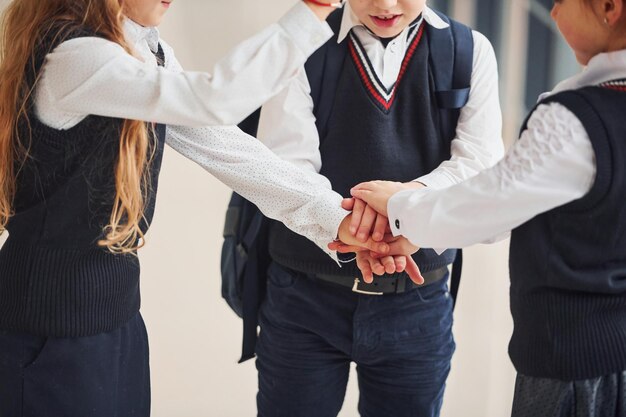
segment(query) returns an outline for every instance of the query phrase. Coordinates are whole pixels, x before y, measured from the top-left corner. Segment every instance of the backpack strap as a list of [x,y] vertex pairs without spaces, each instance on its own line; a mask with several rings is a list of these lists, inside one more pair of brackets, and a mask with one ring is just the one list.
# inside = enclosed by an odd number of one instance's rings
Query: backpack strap
[[[435,11],[450,26],[449,30],[437,29],[427,25],[430,56],[429,65],[434,78],[436,99],[439,109],[440,132],[443,139],[450,142],[456,137],[456,130],[461,109],[468,103],[471,86],[471,77],[473,69],[474,40],[471,29],[439,12]],[[455,308],[460,285],[463,257],[462,250],[458,249],[453,263],[450,284],[450,291]]]
[[451,27],[447,30],[434,28],[427,25],[430,56],[429,64],[434,78],[436,99],[440,112],[440,127],[442,138],[451,141],[455,136],[460,110],[466,104],[469,99],[473,61],[474,42],[472,32],[470,28],[449,18],[441,13],[435,12]]
[[344,39],[341,43],[337,43],[339,30],[341,25],[344,9],[338,9],[328,16],[327,22],[331,28],[334,34],[332,38],[309,58],[305,64],[305,69],[311,89],[311,94],[314,104],[314,113],[320,138],[326,137],[327,132],[327,126],[334,106],[335,100],[336,90],[343,67],[348,51],[346,45],[348,38]]

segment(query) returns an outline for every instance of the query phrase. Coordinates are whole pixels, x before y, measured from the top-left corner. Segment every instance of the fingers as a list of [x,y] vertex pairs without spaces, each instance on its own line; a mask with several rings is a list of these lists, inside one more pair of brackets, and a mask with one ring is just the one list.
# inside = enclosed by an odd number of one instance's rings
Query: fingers
[[367,256],[363,253],[359,253],[356,258],[357,266],[361,272],[363,277],[364,282],[369,284],[373,282],[373,271],[370,263]]
[[350,233],[354,236],[356,236],[358,229],[367,206],[364,201],[355,199],[354,201],[352,215],[349,228]]
[[407,263],[405,271],[413,282],[418,285],[422,285],[424,283],[424,279],[418,266],[415,262],[412,257],[408,256],[404,259],[406,259]]
[[350,253],[369,252],[370,249],[362,246],[348,245],[340,241],[335,241],[328,244],[329,250],[338,252],[339,253]]
[[407,257],[405,256],[394,256],[395,268],[395,272],[400,273],[405,271],[407,264]]
[[396,272],[396,267],[395,258],[392,256],[386,256],[377,261],[380,262],[384,268],[384,273],[388,274],[392,274]]
[[363,214],[361,220],[358,230],[357,239],[362,242],[366,242],[370,235],[370,233],[378,215],[374,209],[369,206],[366,206]]
[[378,241],[382,241],[386,232],[388,228],[390,229],[389,223],[387,217],[378,214],[375,222],[374,229],[372,235],[373,240]]
[[360,191],[372,191],[375,189],[377,181],[370,181],[368,182],[363,182],[358,184],[351,189],[351,191],[359,190]]
[[390,245],[385,242],[377,242],[370,238],[368,241],[363,243],[364,247],[364,249],[377,253],[381,255],[385,255],[389,253]]
[[394,241],[388,243],[388,251],[384,254],[391,255],[404,255],[408,256],[411,255],[419,250],[419,248],[411,243],[405,238],[401,238]]
[[346,198],[342,200],[341,207],[345,210],[352,211],[354,207],[355,203],[355,199],[353,198]]

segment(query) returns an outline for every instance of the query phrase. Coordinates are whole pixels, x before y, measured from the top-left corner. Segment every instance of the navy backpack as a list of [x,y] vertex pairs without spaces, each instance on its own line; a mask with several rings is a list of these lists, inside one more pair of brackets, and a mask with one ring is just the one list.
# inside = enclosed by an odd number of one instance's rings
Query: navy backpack
[[[267,269],[271,260],[268,251],[269,219],[265,217],[255,205],[233,192],[226,214],[221,260],[222,296],[234,312],[243,319],[243,345],[240,363],[254,357],[257,335],[258,311],[265,294]],[[430,67],[434,76],[442,137],[450,141],[455,137],[460,110],[468,102],[473,64],[473,37],[471,29],[437,12],[451,27],[445,31],[426,27],[430,50]],[[342,9],[330,15],[328,22],[336,35],[310,57],[305,66],[311,89],[317,126],[322,138],[326,132],[326,126],[332,112],[335,92],[348,49],[342,44],[337,44],[337,37],[342,17]],[[456,302],[460,279],[462,252],[458,250],[451,278],[451,294]],[[238,126],[245,132],[256,137],[260,108]]]

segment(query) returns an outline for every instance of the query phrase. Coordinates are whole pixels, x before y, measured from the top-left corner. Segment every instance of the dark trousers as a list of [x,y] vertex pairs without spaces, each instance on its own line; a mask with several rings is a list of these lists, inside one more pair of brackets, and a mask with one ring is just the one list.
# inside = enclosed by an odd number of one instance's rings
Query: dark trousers
[[150,390],[147,334],[142,317],[138,314],[123,326],[111,332],[88,337],[74,338],[62,338],[40,337],[23,334],[14,334],[0,331],[0,417],[147,417],[150,413]]
[[356,294],[345,288],[319,281],[273,263],[270,268],[267,297],[261,308],[260,319],[261,330],[257,348],[257,367],[259,371],[258,413],[259,417],[335,417],[342,408],[351,362],[356,362],[360,392],[359,411],[362,417],[439,417],[445,384],[450,368],[450,362],[455,346],[452,335],[452,301],[447,289],[446,280],[402,294],[381,296]]
[[530,377],[518,374],[516,382],[513,406],[512,417],[626,417],[626,371],[593,379],[574,381],[567,381]]

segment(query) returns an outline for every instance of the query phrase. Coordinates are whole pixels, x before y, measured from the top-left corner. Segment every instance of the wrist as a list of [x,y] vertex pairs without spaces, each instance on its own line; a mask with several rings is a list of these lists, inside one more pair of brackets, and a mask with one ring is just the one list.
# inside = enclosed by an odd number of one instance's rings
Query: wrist
[[404,183],[405,188],[408,189],[420,189],[428,187],[424,184],[420,182],[416,181],[412,181],[410,182]]

